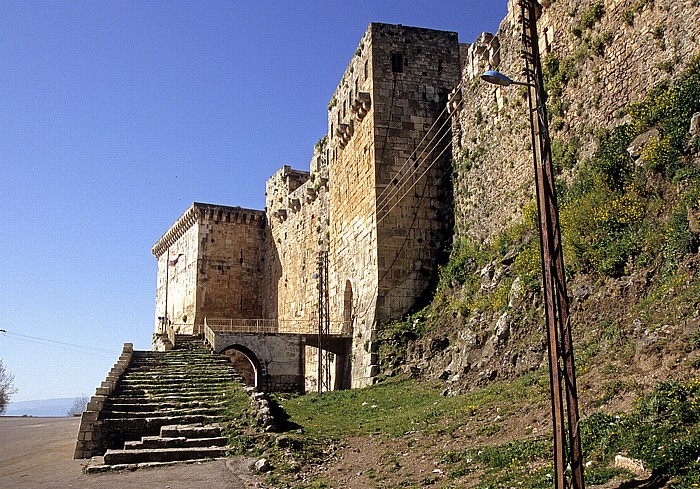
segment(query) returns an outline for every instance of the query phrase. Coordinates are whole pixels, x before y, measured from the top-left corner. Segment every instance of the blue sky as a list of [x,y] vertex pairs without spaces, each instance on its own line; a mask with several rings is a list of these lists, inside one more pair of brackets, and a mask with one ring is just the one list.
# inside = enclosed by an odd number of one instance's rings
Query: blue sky
[[150,247],[193,201],[263,209],[265,180],[284,164],[307,170],[314,144],[326,131],[326,106],[368,23],[375,21],[457,31],[461,42],[473,42],[481,31],[495,32],[506,13],[506,0],[402,1],[141,1],[4,1],[0,3],[0,186],[0,312],[0,359],[15,377],[16,401],[92,394],[116,359],[124,342],[133,342],[137,349],[150,349],[155,300],[156,262]]

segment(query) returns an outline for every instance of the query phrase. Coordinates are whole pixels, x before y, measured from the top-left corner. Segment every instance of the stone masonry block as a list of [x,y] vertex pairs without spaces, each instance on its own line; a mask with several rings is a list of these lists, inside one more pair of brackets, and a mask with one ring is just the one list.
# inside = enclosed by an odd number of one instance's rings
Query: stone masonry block
[[95,411],[85,411],[82,415],[81,420],[81,424],[85,422],[93,422],[97,421],[99,414],[99,412]]

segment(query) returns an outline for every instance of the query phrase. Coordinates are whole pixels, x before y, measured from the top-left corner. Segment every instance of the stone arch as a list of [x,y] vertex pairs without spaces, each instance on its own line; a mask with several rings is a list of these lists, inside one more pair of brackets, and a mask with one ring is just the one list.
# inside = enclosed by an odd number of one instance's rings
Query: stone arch
[[236,343],[225,348],[221,353],[229,358],[231,362],[242,377],[245,384],[251,385],[257,388],[262,389],[264,374],[264,367],[253,351],[242,345]]

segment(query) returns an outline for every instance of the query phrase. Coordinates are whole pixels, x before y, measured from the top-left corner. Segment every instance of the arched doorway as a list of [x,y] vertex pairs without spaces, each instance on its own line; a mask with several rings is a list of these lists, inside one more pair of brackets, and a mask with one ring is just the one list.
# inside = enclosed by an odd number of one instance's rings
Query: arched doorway
[[[337,352],[335,362],[335,379],[334,390],[350,389],[351,385],[352,354],[351,350],[352,341],[350,341],[345,352]],[[350,281],[346,280],[344,295],[343,310],[343,324],[341,330],[341,334],[352,337],[354,333],[355,312],[353,303],[354,297],[352,285]]]
[[232,345],[220,353],[228,358],[238,373],[243,379],[245,385],[261,388],[263,374],[261,364],[253,352],[244,346],[238,345]]
[[353,291],[351,282],[347,279],[346,283],[344,295],[343,312],[343,321],[342,334],[353,334]]

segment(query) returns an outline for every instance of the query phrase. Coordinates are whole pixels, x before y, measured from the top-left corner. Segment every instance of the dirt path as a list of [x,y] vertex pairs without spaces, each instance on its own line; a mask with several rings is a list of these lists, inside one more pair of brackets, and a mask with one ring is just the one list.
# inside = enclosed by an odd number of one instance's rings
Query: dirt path
[[256,487],[256,483],[245,468],[245,464],[234,459],[138,470],[131,472],[116,472],[88,475],[82,474],[82,469],[88,460],[72,460],[80,418],[67,418],[0,417],[0,489],[30,488],[55,489],[75,488],[118,489],[194,489],[198,488],[217,489],[246,489]]

